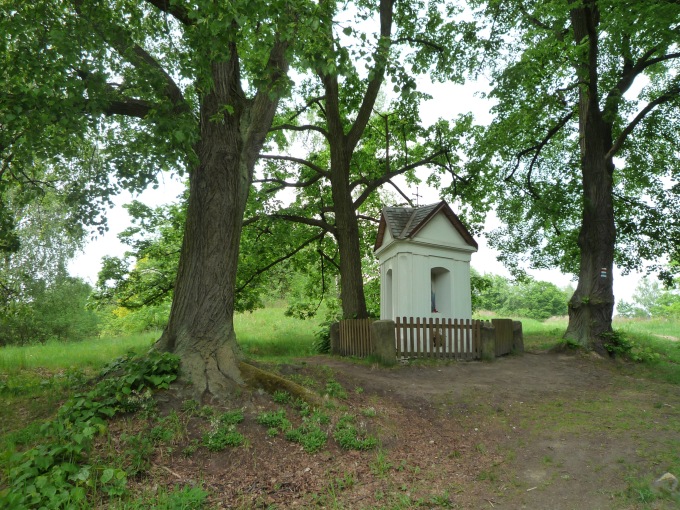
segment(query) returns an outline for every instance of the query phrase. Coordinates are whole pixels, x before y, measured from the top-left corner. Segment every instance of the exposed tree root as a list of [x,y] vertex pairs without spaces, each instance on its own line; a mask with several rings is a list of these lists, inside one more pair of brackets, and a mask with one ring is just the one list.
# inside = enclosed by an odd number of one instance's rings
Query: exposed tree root
[[252,388],[261,388],[271,394],[278,390],[286,391],[295,398],[300,398],[313,406],[320,407],[323,403],[323,399],[300,385],[279,376],[271,372],[262,370],[254,366],[244,362],[240,362],[239,366],[241,375],[248,386]]
[[234,394],[246,388],[262,389],[271,394],[277,391],[286,391],[294,397],[301,399],[313,406],[320,407],[323,403],[323,399],[302,386],[268,371],[263,370],[242,361],[240,349],[231,347],[224,343],[213,349],[207,349],[202,344],[185,342],[178,346],[168,342],[165,334],[153,347],[160,350],[168,350],[173,347],[172,351],[181,357],[181,374],[178,383],[184,383],[178,390],[189,398],[195,398],[201,401],[214,400],[228,400]]

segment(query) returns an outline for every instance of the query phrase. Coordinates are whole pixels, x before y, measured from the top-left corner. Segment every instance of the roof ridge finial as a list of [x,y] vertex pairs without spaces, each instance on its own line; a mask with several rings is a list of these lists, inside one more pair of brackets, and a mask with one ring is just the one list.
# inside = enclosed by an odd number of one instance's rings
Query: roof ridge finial
[[419,189],[417,185],[415,194],[411,194],[415,197],[416,201],[416,208],[420,207],[419,206],[419,198],[422,198],[422,195],[419,195],[418,191]]

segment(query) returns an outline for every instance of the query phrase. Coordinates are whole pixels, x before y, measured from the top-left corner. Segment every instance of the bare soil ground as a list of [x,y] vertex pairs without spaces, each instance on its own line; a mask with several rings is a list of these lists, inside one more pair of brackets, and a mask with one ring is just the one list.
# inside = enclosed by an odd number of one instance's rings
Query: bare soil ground
[[[190,455],[181,455],[181,447],[153,458],[152,478],[140,479],[138,485],[202,483],[211,493],[211,504],[218,508],[343,508],[588,509],[676,508],[677,500],[660,499],[645,504],[648,483],[680,463],[680,393],[677,387],[629,377],[624,367],[589,355],[565,353],[523,354],[486,362],[449,362],[417,363],[386,368],[321,356],[275,367],[280,373],[321,390],[329,379],[339,381],[347,391],[347,398],[328,399],[332,414],[355,413],[360,425],[379,438],[379,448],[371,451],[345,451],[330,437],[334,423],[328,424],[329,440],[323,451],[311,454],[281,436],[269,437],[265,428],[255,422],[259,412],[281,408],[265,393],[242,394],[231,406],[244,409],[245,421],[237,427],[248,440],[247,446],[212,453],[202,447]],[[201,437],[207,422],[197,416],[188,421],[186,444]],[[180,406],[168,393],[164,410]]]

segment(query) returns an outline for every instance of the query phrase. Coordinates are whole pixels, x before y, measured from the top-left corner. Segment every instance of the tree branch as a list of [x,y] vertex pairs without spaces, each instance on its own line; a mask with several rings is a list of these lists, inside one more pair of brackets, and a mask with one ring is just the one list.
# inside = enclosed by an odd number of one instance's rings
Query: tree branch
[[416,43],[421,45],[430,47],[436,50],[440,53],[446,52],[446,48],[431,41],[424,39],[416,37],[403,37],[393,41],[394,44],[404,43],[402,42]]
[[299,125],[301,126],[290,124],[281,124],[276,126],[272,126],[268,131],[271,132],[282,130],[301,131],[316,131],[322,134],[326,139],[330,139],[330,134],[324,129],[318,126],[312,125]]
[[543,139],[538,143],[528,148],[523,150],[516,155],[516,163],[510,174],[505,177],[503,181],[507,182],[512,179],[512,178],[519,167],[522,158],[528,154],[535,151],[535,153],[530,164],[529,171],[530,172],[535,164],[540,153],[547,144],[560,130],[574,115],[574,112],[571,112],[559,119],[556,125],[551,128]]
[[318,248],[317,252],[322,258],[328,261],[335,267],[337,271],[340,271],[340,268],[338,264],[322,250]]
[[322,96],[320,96],[308,99],[305,104],[294,113],[288,120],[289,124],[291,122],[300,115],[304,112],[311,106],[316,103],[321,109],[323,112],[323,108],[320,102],[325,99],[325,95]]
[[258,276],[264,273],[276,265],[292,257],[313,242],[320,239],[324,236],[325,232],[322,232],[304,242],[292,251],[276,259],[262,268],[257,270],[240,286],[236,288],[236,292],[241,292]]
[[288,161],[302,165],[307,167],[314,171],[321,176],[325,177],[329,177],[329,173],[321,167],[307,160],[290,156],[277,155],[267,154],[260,154],[259,159],[277,160]]
[[413,206],[412,199],[406,194],[390,179],[386,181],[386,183],[392,185],[397,192],[406,200],[409,205]]
[[134,99],[128,99],[126,100],[115,100],[108,103],[104,110],[104,114],[108,116],[115,115],[121,115],[139,118],[144,118],[149,114],[152,109],[152,107],[145,101]]
[[377,96],[383,83],[386,65],[386,53],[389,48],[393,17],[393,10],[394,0],[380,0],[380,38],[378,42],[378,46],[373,55],[373,60],[376,64],[372,71],[373,77],[369,81],[360,107],[355,120],[347,135],[347,141],[346,150],[351,153],[358,143],[370,118]]
[[182,6],[168,0],[146,0],[146,2],[152,4],[160,10],[171,15],[181,23],[188,26],[195,24],[189,15],[189,11]]
[[358,213],[356,217],[359,219],[362,219],[368,221],[379,224],[380,220],[369,216],[359,214]]
[[289,63],[286,54],[290,42],[281,40],[278,35],[270,52],[266,67],[268,75],[267,85],[258,89],[252,102],[252,108],[250,114],[252,120],[249,124],[244,145],[247,149],[246,160],[249,165],[254,165],[258,158],[267,134],[271,127],[278,105],[278,99],[280,95],[282,83],[286,80],[289,67]]
[[175,107],[184,111],[189,111],[189,108],[185,101],[182,91],[172,78],[159,63],[156,59],[155,59],[143,48],[138,44],[133,44],[132,51],[136,57],[147,66],[154,69],[162,75],[165,81],[166,85],[165,93]]
[[408,171],[431,163],[438,157],[446,153],[448,149],[442,149],[421,160],[404,166],[397,170],[387,173],[376,179],[370,180],[363,178],[354,182],[351,186],[353,188],[361,184],[365,184],[367,186],[360,195],[354,202],[353,206],[356,210],[370,195],[374,191],[383,184],[391,180],[391,178],[402,174]]
[[[189,107],[184,100],[181,90],[172,78],[165,70],[156,59],[143,48],[126,32],[125,27],[117,27],[119,30],[108,32],[104,31],[95,24],[93,28],[105,42],[106,42],[123,58],[129,61],[132,65],[138,69],[142,68],[147,71],[151,69],[162,76],[165,83],[165,94],[178,111],[190,111]],[[76,11],[80,17],[84,17],[82,10],[82,0],[76,0]],[[158,3],[162,4],[166,3],[166,0],[158,0]],[[147,0],[148,2],[153,3],[153,0]],[[126,111],[123,107],[120,111]]]
[[[103,85],[106,92],[111,98],[103,109],[103,113],[108,116],[115,115],[121,115],[139,118],[145,118],[155,106],[144,100],[126,97],[117,90],[117,86],[111,83],[107,83]],[[77,76],[85,83],[85,87],[89,89],[92,74],[88,72],[80,70],[76,70]]]
[[276,193],[282,189],[289,188],[303,188],[315,183],[321,179],[322,175],[317,174],[317,175],[310,179],[306,181],[289,182],[282,179],[273,178],[257,179],[252,182],[262,184],[273,183],[278,185],[274,186],[265,190],[266,193]]
[[284,220],[308,225],[320,228],[324,231],[335,235],[335,227],[322,220],[289,214],[279,213],[275,213],[270,215],[270,217]]
[[630,88],[637,77],[649,67],[661,62],[680,58],[680,52],[666,54],[655,58],[650,58],[657,50],[657,48],[652,48],[643,54],[634,65],[630,63],[624,65],[620,79],[613,88],[609,92],[605,101],[605,111],[612,116],[618,109],[618,99]]
[[668,54],[652,59],[648,60],[645,64],[644,68],[648,68],[652,65],[668,60],[670,60],[680,58],[680,52],[675,52],[677,53],[672,53]]
[[656,107],[662,104],[677,98],[680,93],[680,88],[679,81],[676,77],[676,83],[660,96],[646,105],[636,116],[623,130],[616,139],[605,157],[605,161],[610,161],[617,153],[621,148],[627,137],[644,118]]

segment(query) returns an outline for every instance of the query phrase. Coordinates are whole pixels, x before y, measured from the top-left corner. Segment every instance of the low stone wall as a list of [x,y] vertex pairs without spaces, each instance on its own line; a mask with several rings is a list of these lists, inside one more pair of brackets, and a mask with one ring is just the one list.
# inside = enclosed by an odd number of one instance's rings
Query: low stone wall
[[392,365],[396,364],[395,331],[395,322],[391,320],[378,320],[371,323],[371,342],[373,355],[377,357],[381,363],[388,365]]

